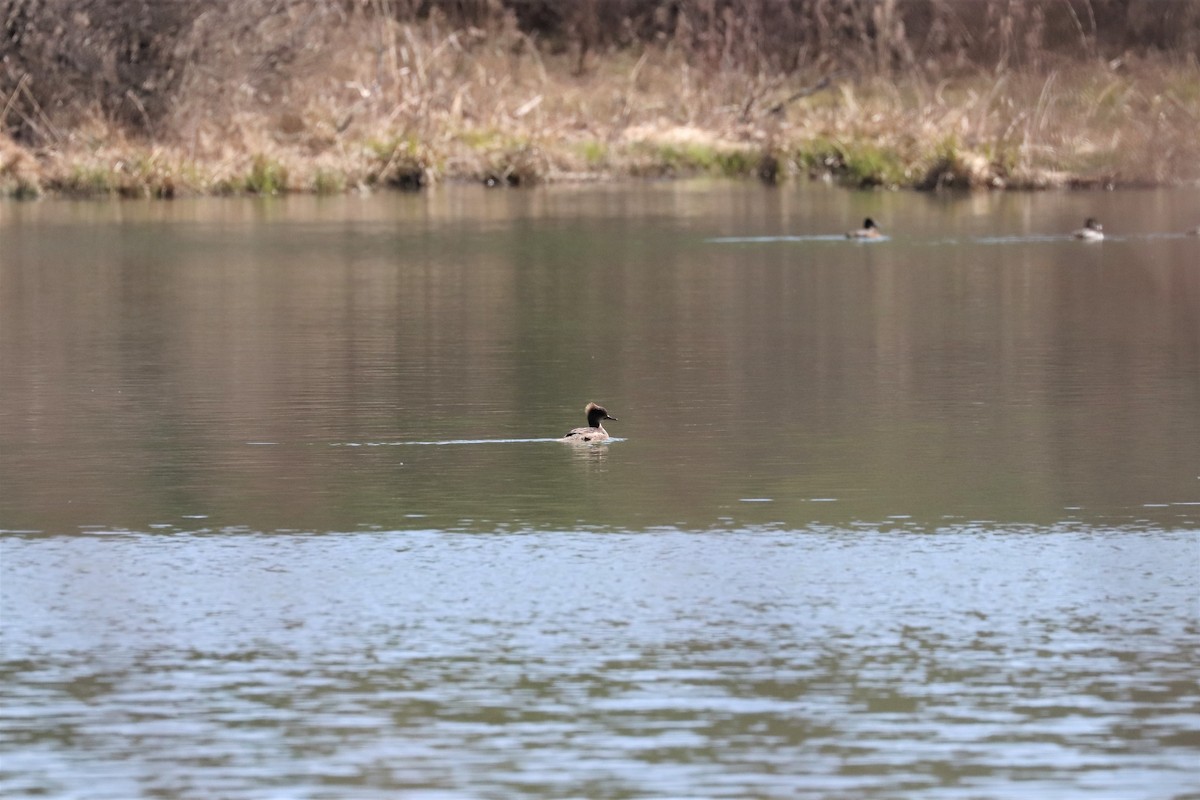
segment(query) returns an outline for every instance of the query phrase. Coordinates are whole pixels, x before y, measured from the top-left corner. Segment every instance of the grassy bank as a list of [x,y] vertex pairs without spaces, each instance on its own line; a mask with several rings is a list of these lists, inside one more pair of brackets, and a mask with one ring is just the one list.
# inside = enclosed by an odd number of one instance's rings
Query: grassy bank
[[[32,66],[55,54],[50,40],[7,63],[0,96],[0,193],[20,198],[40,195],[162,197],[201,194],[331,193],[384,188],[415,189],[441,181],[464,180],[511,186],[547,181],[706,174],[777,181],[819,177],[855,186],[1020,188],[1191,183],[1200,179],[1200,66],[1190,50],[1127,50],[1113,58],[1099,48],[1099,34],[1070,52],[1043,50],[1016,59],[1012,47],[979,63],[944,51],[926,59],[889,39],[883,56],[879,23],[854,59],[811,56],[791,65],[735,44],[749,36],[726,17],[721,39],[671,31],[620,42],[585,33],[542,39],[510,11],[490,2],[473,17],[398,12],[385,2],[246,1],[258,16],[209,16],[178,22],[162,70],[125,79],[98,93]],[[93,85],[121,72],[99,56]],[[99,21],[76,15],[74,23],[102,39]]]

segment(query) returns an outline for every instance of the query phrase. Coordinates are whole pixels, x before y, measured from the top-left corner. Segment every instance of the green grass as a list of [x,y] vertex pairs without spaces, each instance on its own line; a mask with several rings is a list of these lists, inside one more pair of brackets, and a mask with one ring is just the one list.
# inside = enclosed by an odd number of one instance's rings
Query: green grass
[[70,171],[66,178],[58,188],[66,194],[81,197],[93,197],[106,196],[114,194],[119,183],[119,178],[112,169],[106,166],[87,165],[89,166],[77,166]]
[[0,173],[0,196],[5,196],[15,200],[31,200],[42,196],[42,187],[35,181],[22,176],[7,176]]
[[588,167],[592,169],[598,169],[603,167],[609,162],[609,149],[606,143],[599,141],[590,141],[582,143],[578,147],[579,153],[583,158]]
[[345,192],[347,185],[346,177],[338,173],[324,169],[318,169],[313,177],[312,190],[319,195],[331,195]]
[[808,170],[810,174],[818,175],[828,173],[842,183],[862,188],[877,187],[895,187],[911,183],[912,165],[895,150],[878,146],[871,142],[855,141],[846,142],[827,139],[816,139],[801,147],[795,157],[796,161]]
[[288,191],[288,169],[277,161],[259,153],[254,157],[250,171],[245,177],[243,183],[244,190],[252,194],[263,195],[275,195]]
[[950,135],[935,144],[930,159],[930,164],[924,172],[924,177],[916,184],[917,188],[929,190],[943,188],[970,188],[973,181],[971,171],[965,161],[956,136]]
[[869,143],[859,143],[843,152],[844,179],[848,182],[863,188],[872,187],[896,187],[906,182],[907,174],[905,163],[895,151],[879,147]]
[[427,183],[427,174],[434,171],[433,157],[428,148],[414,138],[407,136],[397,136],[384,139],[374,139],[367,142],[367,150],[373,157],[374,163],[368,171],[367,183],[405,190],[417,190]]
[[701,143],[665,144],[645,144],[634,145],[631,152],[637,165],[634,169],[635,174],[651,174],[681,176],[702,174],[720,177],[737,178],[749,177],[757,174],[763,159],[763,153],[756,148],[734,149]]

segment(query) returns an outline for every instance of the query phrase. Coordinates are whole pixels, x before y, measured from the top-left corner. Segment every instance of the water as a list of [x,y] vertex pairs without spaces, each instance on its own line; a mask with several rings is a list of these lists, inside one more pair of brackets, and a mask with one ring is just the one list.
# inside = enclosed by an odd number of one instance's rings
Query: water
[[[1200,221],[1200,192],[1174,191],[951,197],[701,184],[493,191],[462,187],[376,198],[0,204],[0,793],[7,797],[447,797],[1196,798],[1200,778],[1200,239],[1178,235]],[[587,400],[602,401],[616,417],[608,446],[572,448],[553,439],[582,422]],[[837,238],[870,215],[891,238],[866,245]],[[1095,214],[1110,238],[1090,245],[1062,236]]]

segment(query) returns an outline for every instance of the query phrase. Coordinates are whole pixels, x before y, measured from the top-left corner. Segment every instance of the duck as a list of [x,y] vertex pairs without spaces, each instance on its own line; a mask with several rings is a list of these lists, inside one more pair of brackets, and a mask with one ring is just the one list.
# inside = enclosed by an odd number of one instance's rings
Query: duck
[[1188,234],[1192,236],[1196,236],[1200,237],[1200,226],[1197,226],[1188,231]]
[[594,402],[589,402],[584,409],[588,425],[571,430],[563,437],[561,441],[583,443],[608,440],[610,436],[601,423],[605,420],[618,421],[617,418],[611,416],[604,407]]
[[1100,241],[1104,239],[1103,227],[1095,217],[1088,217],[1085,221],[1084,226],[1072,233],[1073,239],[1088,241]]
[[875,239],[882,238],[883,235],[875,222],[872,218],[868,217],[864,220],[862,229],[850,231],[845,234],[846,239]]

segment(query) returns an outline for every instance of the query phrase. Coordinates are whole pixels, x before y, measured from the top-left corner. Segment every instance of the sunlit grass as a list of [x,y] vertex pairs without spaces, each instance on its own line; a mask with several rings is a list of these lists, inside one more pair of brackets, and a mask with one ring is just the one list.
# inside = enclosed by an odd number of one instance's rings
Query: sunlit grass
[[366,144],[366,149],[373,162],[368,166],[366,179],[368,184],[385,186],[407,190],[419,189],[427,183],[427,173],[433,170],[433,153],[421,142],[413,136],[394,136],[383,139],[371,139]]
[[259,195],[275,195],[288,191],[288,168],[275,159],[259,153],[253,159],[251,167],[248,173],[245,177],[243,185],[246,192]]
[[593,54],[583,75],[570,54],[545,52],[512,27],[486,31],[355,16],[306,52],[305,68],[286,76],[271,97],[225,92],[240,79],[236,73],[197,73],[152,141],[131,136],[110,120],[93,116],[85,135],[69,131],[52,146],[28,151],[0,133],[0,194],[27,197],[46,191],[75,195],[169,197],[191,194],[337,193],[365,187],[418,189],[445,179],[471,179],[491,185],[517,186],[596,175],[762,177],[772,182],[805,175],[865,188],[1008,188],[1200,181],[1200,69],[1194,61],[1045,61],[1036,69],[956,69],[839,75],[824,88],[790,102],[797,89],[814,83],[820,74],[777,75],[734,68],[705,70],[671,46]]

